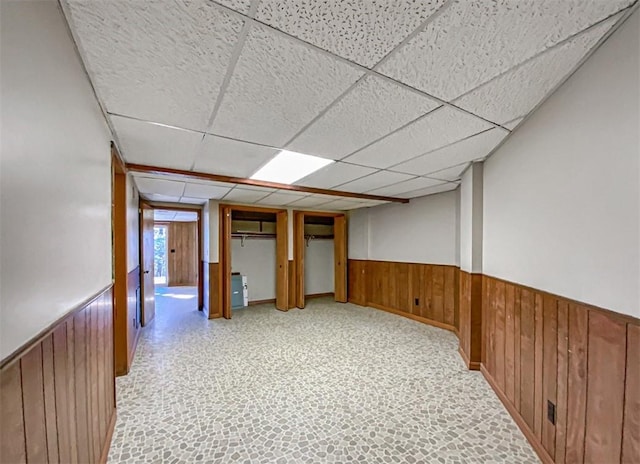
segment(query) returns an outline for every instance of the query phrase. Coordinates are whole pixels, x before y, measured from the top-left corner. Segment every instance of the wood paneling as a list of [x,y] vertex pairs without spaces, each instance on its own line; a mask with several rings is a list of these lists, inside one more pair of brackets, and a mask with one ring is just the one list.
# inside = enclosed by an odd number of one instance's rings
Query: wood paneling
[[[638,335],[640,331],[640,321],[533,289],[483,275],[483,319],[485,326],[483,373],[545,463],[597,463],[638,462],[640,389],[638,385]],[[461,310],[467,298],[467,277],[461,272]],[[466,333],[466,317],[464,309],[461,313],[461,336]],[[555,425],[548,415],[548,402],[555,407]]]
[[289,284],[288,286],[289,278],[288,241],[288,211],[281,211],[276,214],[276,308],[285,311],[289,309]]
[[345,215],[334,216],[334,287],[335,301],[345,303],[348,301],[347,288],[347,221]]
[[144,326],[151,322],[155,316],[155,297],[154,268],[154,209],[142,201],[140,204],[140,235],[141,239],[140,248],[140,261],[142,270],[141,285],[141,325]]
[[289,260],[288,263],[288,309],[292,309],[296,307],[296,269],[294,260]]
[[114,315],[115,315],[114,335],[115,351],[115,367],[116,375],[120,376],[128,374],[134,355],[141,327],[140,300],[140,268],[137,267],[128,273],[125,287],[126,295],[124,302],[124,307],[118,305],[118,301],[115,301]]
[[304,271],[305,261],[304,217],[304,212],[300,211],[294,211],[293,237],[294,255],[294,281],[291,283],[295,290],[295,306],[301,309],[305,307]]
[[382,309],[443,328],[454,331],[458,312],[458,286],[457,267],[451,266],[379,261],[349,260],[349,301],[358,304]]
[[222,317],[222,285],[220,271],[220,263],[208,263],[209,285],[208,317],[210,319],[218,318]]
[[168,286],[196,286],[198,282],[198,226],[197,222],[170,222],[168,226]]
[[0,371],[0,438],[0,462],[7,463],[33,462],[105,462],[115,422],[115,403],[112,287],[110,287],[88,303],[73,311],[40,337],[35,338],[20,355],[4,363]]

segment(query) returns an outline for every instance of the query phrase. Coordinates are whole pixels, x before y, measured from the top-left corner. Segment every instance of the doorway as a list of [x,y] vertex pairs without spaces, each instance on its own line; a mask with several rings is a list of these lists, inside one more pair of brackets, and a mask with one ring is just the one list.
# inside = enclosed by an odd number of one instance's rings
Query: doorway
[[[219,301],[223,317],[230,320],[233,310],[248,305],[250,301],[256,304],[274,302],[276,309],[288,311],[288,214],[287,210],[231,205],[220,205],[220,248],[219,252],[221,271]],[[239,296],[246,290],[246,295]]]
[[172,299],[181,302],[194,300],[198,302],[192,307],[201,311],[203,307],[202,257],[202,240],[200,228],[201,220],[201,209],[168,204],[156,205],[141,201],[140,210],[140,234],[141,238],[140,257],[142,268],[142,318],[143,326],[148,324],[153,320],[157,308],[162,310],[171,306]]
[[347,302],[347,276],[346,272],[347,256],[347,241],[346,216],[342,213],[327,213],[308,211],[294,211],[294,268],[296,295],[295,301],[298,308],[305,308],[307,298],[333,294],[335,302]]

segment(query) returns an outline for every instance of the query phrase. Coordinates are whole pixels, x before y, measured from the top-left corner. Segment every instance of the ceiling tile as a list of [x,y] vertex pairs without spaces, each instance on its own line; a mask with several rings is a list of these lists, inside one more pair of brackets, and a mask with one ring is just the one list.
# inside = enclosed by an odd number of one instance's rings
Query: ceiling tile
[[259,168],[269,160],[274,157],[278,150],[258,145],[223,138],[210,135],[206,135],[196,158],[194,171],[199,171],[237,177],[247,178],[254,174]]
[[331,188],[370,174],[374,173],[376,169],[349,164],[336,162],[321,169],[297,182],[295,184],[320,188]]
[[268,205],[279,206],[283,206],[308,196],[308,193],[297,193],[280,190],[258,201],[258,203]]
[[498,123],[503,123],[527,114],[566,76],[567,76],[587,53],[610,28],[617,21],[618,16],[606,21],[562,45],[548,51],[525,64],[491,81],[457,100],[455,104]]
[[466,162],[461,164],[441,170],[425,174],[431,178],[444,180],[449,181],[455,181],[459,180],[469,164],[470,163]]
[[426,188],[404,193],[397,196],[400,198],[416,198],[424,196],[447,191],[454,190],[458,187],[458,183],[449,182]]
[[185,196],[194,198],[211,199],[220,199],[231,190],[231,185],[223,187],[212,185],[201,184],[187,183],[183,195]]
[[200,205],[206,203],[206,199],[185,197],[184,196],[180,198],[180,203],[185,204],[189,204]]
[[284,144],[359,78],[363,75],[362,71],[268,28],[256,24],[251,28],[213,126],[213,133],[279,147]]
[[135,182],[140,193],[145,194],[156,194],[175,197],[182,197],[185,186],[185,182],[183,182],[138,176],[134,176]]
[[486,157],[510,132],[500,128],[495,128],[474,136],[393,167],[394,171],[409,173],[417,175],[425,175],[439,170]]
[[176,211],[162,210],[156,209],[152,212],[154,212],[154,220],[157,221],[170,221],[174,219],[176,215]]
[[122,0],[99,1],[91,0],[67,0],[71,18],[71,25],[97,92],[109,112],[200,130],[206,128],[227,69],[231,54],[243,22],[205,0],[167,2],[159,0],[134,1]]
[[462,0],[454,3],[431,22],[424,30],[391,56],[378,70],[412,86],[449,101],[472,89],[516,65],[631,4],[634,0],[590,0],[570,1],[548,0],[527,1],[509,0]]
[[174,221],[185,222],[193,222],[197,221],[198,216],[196,212],[188,211],[178,211],[175,215]]
[[115,116],[111,116],[111,120],[119,141],[121,154],[128,163],[133,163],[180,169],[190,169],[193,163],[197,148],[202,138],[201,134],[194,132],[186,131]]
[[152,201],[170,203],[179,203],[180,199],[180,197],[175,196],[171,196],[160,194],[143,194],[142,197],[148,200]]
[[246,14],[248,13],[251,5],[251,0],[215,0],[215,2],[230,8],[241,13]]
[[513,130],[523,121],[524,117],[521,117],[507,123],[503,124],[503,126],[510,130]]
[[349,210],[356,209],[368,206],[363,203],[356,200],[352,200],[338,199],[322,205],[322,209],[329,210]]
[[263,198],[271,193],[270,191],[254,189],[247,189],[238,187],[231,190],[223,199],[225,201],[230,201],[244,203],[253,203]]
[[442,107],[417,121],[344,159],[344,161],[373,167],[384,168],[433,150],[493,127],[492,125],[481,119],[451,107]]
[[339,159],[372,142],[439,106],[434,100],[380,77],[371,75],[364,78],[343,98],[292,142],[287,147],[291,150],[335,159]]
[[337,190],[361,193],[411,179],[414,176],[386,171],[380,171],[373,174],[339,186]]
[[362,1],[350,0],[337,2],[333,0],[261,0],[256,18],[259,20],[324,49],[370,68],[381,59],[441,6],[446,0],[426,0],[418,2],[410,0],[398,0],[391,2],[387,0],[372,0]]
[[442,180],[431,179],[423,177],[419,177],[389,186],[367,192],[368,193],[374,195],[391,196],[395,196],[399,194],[419,189],[422,189],[440,184],[442,184]]
[[297,200],[289,204],[290,207],[297,208],[316,207],[327,203],[331,201],[335,200],[336,196],[320,195],[310,195],[310,196]]

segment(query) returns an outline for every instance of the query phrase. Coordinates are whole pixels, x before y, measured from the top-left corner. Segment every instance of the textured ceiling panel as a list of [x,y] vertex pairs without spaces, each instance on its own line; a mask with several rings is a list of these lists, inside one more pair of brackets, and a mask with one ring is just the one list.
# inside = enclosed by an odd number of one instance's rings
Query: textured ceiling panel
[[156,194],[174,197],[181,197],[183,194],[185,186],[184,182],[154,178],[134,176],[135,182],[140,193],[145,194]]
[[260,25],[253,25],[250,31],[213,126],[213,132],[230,137],[276,146],[282,146],[345,90],[364,74],[358,69],[326,54],[308,47],[291,38]]
[[185,204],[189,204],[200,205],[206,203],[206,199],[185,197],[184,196],[180,198],[180,203]]
[[250,189],[246,189],[237,187],[230,191],[224,198],[225,201],[231,201],[243,203],[253,203],[270,194],[270,191],[265,191]]
[[202,134],[152,124],[130,119],[111,116],[111,120],[119,141],[121,153],[127,162],[179,169],[190,169],[195,157],[196,152],[202,138]]
[[264,164],[269,160],[274,157],[278,150],[248,143],[241,142],[209,135],[206,135],[196,158],[194,171],[199,171],[245,178],[249,177],[253,174]]
[[171,203],[179,203],[180,201],[180,197],[164,195],[160,194],[143,194],[143,198],[144,198],[151,201]]
[[416,93],[383,78],[375,76],[366,76],[352,90],[317,121],[296,138],[288,147],[291,150],[335,159],[339,159],[376,140],[440,105],[433,100]]
[[185,196],[194,198],[211,199],[220,199],[231,190],[231,183],[229,186],[225,187],[211,185],[192,183],[187,183],[183,195]]
[[366,192],[374,195],[393,196],[403,193],[434,186],[443,183],[441,180],[431,179],[423,177],[418,177],[413,179],[395,184],[390,186]]
[[310,196],[297,200],[289,204],[290,207],[295,208],[317,207],[324,204],[334,200],[337,197],[325,195],[310,195]]
[[413,176],[394,172],[380,171],[373,174],[339,186],[337,190],[352,192],[361,193],[411,179]]
[[322,205],[322,210],[349,210],[361,208],[368,206],[363,203],[358,201],[346,199],[338,199]]
[[376,169],[354,165],[336,162],[321,169],[297,182],[295,184],[320,188],[331,188],[370,174],[374,173]]
[[287,205],[292,202],[303,198],[307,196],[307,193],[297,193],[286,191],[278,191],[258,201],[258,203],[266,205],[279,206]]
[[527,59],[631,4],[633,0],[460,0],[445,10],[420,33],[391,56],[378,70],[383,73],[446,100],[451,100],[474,88]]
[[215,0],[215,2],[230,8],[243,14],[247,14],[250,8],[251,4],[251,0]]
[[460,185],[456,183],[449,182],[434,186],[405,193],[397,195],[400,198],[416,198],[437,193],[454,190]]
[[493,127],[492,125],[478,118],[451,107],[442,107],[419,120],[352,155],[346,158],[345,161],[363,165],[384,168],[433,150]]
[[462,174],[470,163],[466,162],[449,168],[426,174],[431,178],[444,180],[449,181],[456,181],[460,179]]
[[521,117],[507,123],[503,124],[503,126],[510,130],[512,130],[520,124],[524,118],[525,117]]
[[432,173],[439,170],[486,157],[510,132],[500,128],[495,128],[456,143],[424,155],[409,161],[393,167],[392,169],[396,171],[418,175],[424,175],[428,173]]
[[372,67],[441,6],[446,0],[426,0],[417,2],[412,0],[359,0],[345,0],[341,1],[329,0],[262,0],[256,16],[257,19],[326,50],[368,67]]
[[174,219],[176,215],[176,211],[164,210],[155,209],[153,212],[154,214],[154,220],[157,221],[170,221]]
[[619,17],[614,17],[562,45],[548,51],[525,64],[493,80],[455,101],[457,105],[498,123],[506,122],[527,114],[566,76],[567,76],[587,53],[609,29]]
[[205,0],[179,1],[146,0],[142,1],[108,0],[67,0],[74,29],[95,87],[109,112],[200,130],[205,129],[212,111],[243,21],[232,16]]

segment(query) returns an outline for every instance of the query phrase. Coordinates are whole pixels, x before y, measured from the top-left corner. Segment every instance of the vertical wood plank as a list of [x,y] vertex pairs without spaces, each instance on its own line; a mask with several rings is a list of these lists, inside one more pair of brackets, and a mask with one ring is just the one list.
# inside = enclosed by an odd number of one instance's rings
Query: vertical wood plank
[[67,391],[68,405],[70,453],[70,462],[74,464],[79,463],[78,448],[77,423],[77,417],[75,401],[76,397],[76,368],[75,364],[76,358],[75,354],[76,336],[76,325],[73,317],[66,322],[67,342]]
[[494,353],[495,365],[495,379],[500,389],[505,392],[505,283],[501,281],[495,281],[494,285],[495,311],[495,349]]
[[543,414],[546,409],[543,405],[544,392],[543,387],[543,300],[541,294],[535,293],[534,299],[535,339],[534,370],[534,431],[538,439],[542,441],[542,425],[545,415]]
[[557,300],[554,296],[548,295],[544,295],[543,300],[543,397],[542,441],[543,445],[553,459],[555,455],[555,426],[547,417],[547,401],[557,405],[557,335]]
[[43,463],[48,462],[46,429],[45,426],[45,417],[44,390],[42,364],[42,346],[39,344],[26,353],[21,359],[22,384],[27,460],[28,462]]
[[640,326],[630,324],[627,325],[627,351],[626,374],[625,402],[623,431],[622,456],[621,463],[628,464],[640,463]]
[[90,331],[91,337],[89,346],[90,374],[91,412],[93,439],[93,455],[96,462],[100,460],[102,436],[100,427],[101,415],[99,409],[99,398],[98,394],[99,390],[98,375],[98,316],[100,312],[100,300],[98,299],[87,309],[90,313],[91,317],[90,322]]
[[422,279],[422,288],[421,309],[421,316],[431,319],[434,319],[434,312],[433,308],[434,304],[433,299],[433,266],[429,265],[421,265],[422,273],[421,275]]
[[88,402],[87,381],[88,374],[86,350],[88,339],[86,331],[86,311],[80,311],[74,317],[74,358],[75,364],[74,368],[75,388],[76,440],[78,455],[78,461],[82,463],[90,462],[92,458],[91,454],[90,443]]
[[556,411],[557,415],[555,445],[555,462],[558,464],[565,464],[567,408],[567,387],[568,365],[568,303],[563,300],[558,300],[557,335],[557,406]]
[[432,277],[433,275],[432,284],[432,310],[431,319],[440,322],[444,321],[444,266],[432,266]]
[[535,361],[535,324],[534,295],[529,289],[521,289],[520,295],[520,363],[521,367],[520,398],[520,412],[523,418],[532,431],[535,425],[535,373],[534,369]]
[[521,393],[521,361],[520,357],[521,353],[521,328],[520,309],[521,291],[519,287],[514,287],[514,386],[515,390],[514,395],[514,405],[518,411],[520,411]]
[[347,275],[346,271],[347,257],[347,222],[345,214],[334,218],[334,289],[335,301],[347,303]]
[[21,362],[15,362],[1,371],[0,376],[0,408],[1,412],[0,417],[1,424],[0,429],[0,462],[5,463],[17,463],[26,461],[25,427],[23,413],[23,397],[21,379]]
[[67,324],[63,322],[53,333],[54,371],[54,379],[56,386],[55,392],[56,402],[56,413],[58,437],[59,460],[63,463],[71,462],[70,438],[69,433],[70,422],[69,417],[68,378],[69,372],[67,368]]
[[456,282],[456,268],[449,266],[444,267],[444,317],[442,322],[451,325],[455,325],[455,304]]
[[484,278],[485,284],[485,294],[486,310],[485,331],[486,365],[488,371],[494,379],[496,378],[495,363],[495,308],[496,304],[494,292],[495,285],[495,280],[489,277]]
[[515,404],[515,310],[514,306],[515,298],[515,287],[511,284],[505,284],[505,359],[504,363],[505,369],[505,393],[512,404]]
[[585,423],[586,411],[587,385],[587,366],[588,354],[587,350],[588,328],[588,311],[583,307],[573,304],[569,304],[568,337],[568,358],[567,389],[568,393],[567,404],[567,429],[565,457],[566,463],[581,463],[584,459]]
[[626,325],[596,311],[589,311],[587,402],[585,445],[585,462],[590,463],[619,462],[621,457],[626,356]]
[[396,267],[397,274],[391,278],[396,281],[396,293],[397,297],[396,304],[398,310],[406,313],[410,313],[411,306],[408,282],[409,282],[409,264],[405,263],[398,263]]
[[48,335],[42,342],[42,363],[44,387],[45,417],[48,457],[50,462],[59,462],[58,438],[57,421],[56,399],[54,367],[53,335]]

